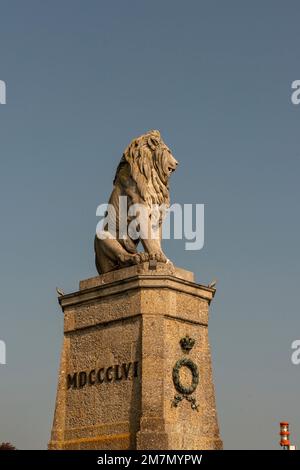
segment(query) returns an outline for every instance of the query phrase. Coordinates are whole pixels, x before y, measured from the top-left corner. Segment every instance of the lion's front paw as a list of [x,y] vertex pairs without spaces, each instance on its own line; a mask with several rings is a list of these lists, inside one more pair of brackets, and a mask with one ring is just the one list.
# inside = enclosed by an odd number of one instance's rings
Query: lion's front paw
[[151,253],[149,256],[150,259],[155,260],[158,262],[165,263],[168,261],[167,257],[165,256],[163,252],[154,252],[156,253]]
[[134,255],[135,260],[135,264],[139,264],[145,262],[149,260],[149,254],[145,252],[141,252]]

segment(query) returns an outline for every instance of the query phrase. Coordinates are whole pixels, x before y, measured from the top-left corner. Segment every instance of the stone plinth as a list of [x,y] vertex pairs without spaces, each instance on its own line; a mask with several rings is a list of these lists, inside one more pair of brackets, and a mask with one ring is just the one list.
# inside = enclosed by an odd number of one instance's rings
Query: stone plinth
[[[80,291],[58,298],[64,313],[64,337],[54,420],[49,449],[217,449],[222,448],[217,420],[208,335],[209,305],[216,290],[195,283],[191,273],[168,264],[158,264],[155,269],[149,269],[149,262],[144,264],[122,269],[80,282]],[[192,339],[196,340],[194,346],[188,351],[192,343]],[[187,336],[186,342],[179,342]]]

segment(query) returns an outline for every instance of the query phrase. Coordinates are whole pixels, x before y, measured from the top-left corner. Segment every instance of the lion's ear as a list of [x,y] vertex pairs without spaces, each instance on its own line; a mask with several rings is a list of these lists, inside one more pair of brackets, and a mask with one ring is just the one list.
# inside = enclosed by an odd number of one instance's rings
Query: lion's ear
[[158,145],[160,144],[161,140],[161,136],[159,131],[158,130],[154,130],[150,132],[149,135],[147,142],[149,147],[153,150],[155,150]]

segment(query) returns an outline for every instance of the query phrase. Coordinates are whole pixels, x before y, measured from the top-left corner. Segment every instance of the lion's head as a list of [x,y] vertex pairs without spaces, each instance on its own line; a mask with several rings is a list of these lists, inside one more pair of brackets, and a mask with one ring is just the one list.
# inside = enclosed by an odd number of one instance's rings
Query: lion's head
[[149,206],[156,204],[170,206],[168,180],[171,174],[176,168],[178,163],[167,146],[162,139],[159,130],[153,130],[133,140],[126,149],[116,173],[115,182],[121,166],[127,162],[130,166],[131,176],[134,181],[141,196]]

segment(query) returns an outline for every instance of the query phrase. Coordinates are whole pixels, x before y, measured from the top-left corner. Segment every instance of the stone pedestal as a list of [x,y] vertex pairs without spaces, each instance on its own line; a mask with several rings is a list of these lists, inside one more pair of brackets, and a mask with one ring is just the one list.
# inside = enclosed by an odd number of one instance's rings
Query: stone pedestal
[[49,449],[187,449],[222,449],[217,420],[208,333],[209,304],[215,293],[214,289],[194,283],[193,274],[167,264],[159,264],[155,267],[145,263],[81,281],[79,291],[59,298],[64,315],[64,337],[53,427]]

